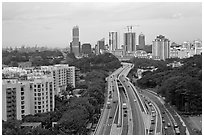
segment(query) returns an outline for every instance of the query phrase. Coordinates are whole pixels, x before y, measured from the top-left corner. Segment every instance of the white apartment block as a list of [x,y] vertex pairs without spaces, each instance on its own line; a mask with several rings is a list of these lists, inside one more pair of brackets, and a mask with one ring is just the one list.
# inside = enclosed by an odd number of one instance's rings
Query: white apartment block
[[6,121],[6,120],[11,119],[16,119],[21,120],[23,116],[30,114],[41,113],[52,111],[54,110],[54,84],[53,79],[52,77],[44,76],[40,76],[38,77],[32,78],[26,81],[20,81],[16,79],[3,79],[2,82],[2,119]]
[[68,83],[72,85],[74,88],[75,86],[75,68],[74,66],[70,66],[67,64],[57,64],[59,65],[49,66],[43,66],[42,65],[41,70],[45,72],[45,71],[49,71],[52,76],[54,79],[54,86],[55,94],[60,94],[61,91],[66,89],[66,87]]

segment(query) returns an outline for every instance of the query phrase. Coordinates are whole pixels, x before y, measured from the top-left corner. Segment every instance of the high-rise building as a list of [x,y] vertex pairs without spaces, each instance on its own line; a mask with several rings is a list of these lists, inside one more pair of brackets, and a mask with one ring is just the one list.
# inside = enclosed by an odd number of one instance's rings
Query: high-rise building
[[153,58],[164,60],[165,60],[165,59],[170,57],[170,41],[163,36],[162,35],[158,35],[160,36],[157,36],[155,40],[153,41],[152,50],[152,54]]
[[132,52],[136,50],[136,40],[135,35],[137,35],[133,32],[126,32],[128,33],[124,33],[124,45],[126,48],[125,47],[126,52]]
[[72,30],[72,35],[73,39],[71,43],[70,42],[70,46],[71,52],[75,54],[75,56],[79,56],[80,54],[80,49],[79,34],[79,27],[78,26],[74,26]]
[[98,41],[96,46],[95,47],[95,54],[98,55],[99,54],[103,54],[103,53],[105,49],[105,38],[102,39]]
[[113,31],[111,32],[109,32],[109,52],[116,51],[114,50],[118,49],[118,33]]
[[82,45],[82,49],[81,53],[84,54],[91,54],[92,52],[91,48],[91,44],[89,43],[85,43]]
[[137,49],[144,50],[145,44],[145,35],[141,33],[139,36],[139,48]]

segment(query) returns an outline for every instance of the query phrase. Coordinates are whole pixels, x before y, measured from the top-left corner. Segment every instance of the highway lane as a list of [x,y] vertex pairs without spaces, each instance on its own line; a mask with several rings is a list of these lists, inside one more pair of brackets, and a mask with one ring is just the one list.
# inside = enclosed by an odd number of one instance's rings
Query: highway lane
[[[128,80],[127,82],[123,82],[126,81],[125,77],[123,76],[121,76],[120,79],[123,84],[125,87],[127,91],[127,94],[129,98],[131,107],[132,108],[133,124],[133,135],[143,135],[145,134],[145,130],[143,129],[145,129],[143,120],[142,115],[139,108],[138,99],[136,98],[134,98],[133,90],[129,84]],[[134,100],[136,99],[137,101],[135,102]]]
[[[157,96],[148,91],[144,90],[143,91],[142,93],[148,97],[154,102],[156,103],[161,112],[162,112],[162,116],[165,121],[163,124],[163,129],[165,126],[167,127],[169,128],[162,130],[165,132],[162,134],[175,135],[174,131],[173,124],[171,117],[166,111],[166,108],[165,110],[164,106],[160,101]],[[167,125],[167,123],[170,123],[171,125],[171,127],[168,127]],[[163,112],[164,112],[166,113],[163,114]]]
[[[108,86],[108,92],[112,91],[112,95],[111,106],[113,106],[109,109],[105,108],[105,109],[102,116],[101,120],[99,121],[98,128],[95,130],[98,130],[94,133],[97,135],[105,135],[103,134],[107,135],[110,134],[112,125],[114,121],[114,119],[113,118],[109,118],[110,116],[113,117],[115,116],[115,113],[117,113],[117,106],[119,105],[121,106],[117,100],[118,100],[118,96],[119,96],[117,92],[117,86],[116,88],[117,84],[116,81],[118,74],[126,67],[121,67],[115,71],[108,77],[107,76]],[[113,103],[113,101],[116,101],[116,103]],[[107,100],[105,103],[107,104]]]

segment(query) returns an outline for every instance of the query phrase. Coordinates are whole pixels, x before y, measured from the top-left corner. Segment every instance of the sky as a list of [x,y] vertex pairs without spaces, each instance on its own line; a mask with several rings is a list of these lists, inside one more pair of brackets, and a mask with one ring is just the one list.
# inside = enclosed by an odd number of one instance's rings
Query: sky
[[143,3],[139,2],[96,2],[98,3],[90,2],[58,2],[60,3],[44,2],[29,3],[23,2],[2,2],[2,43],[3,47],[19,47],[23,45],[32,47],[35,46],[60,47],[62,48],[69,47],[69,44],[72,40],[72,29],[75,25],[79,25],[81,44],[90,42],[93,47],[99,39],[105,38],[107,44],[108,42],[108,32],[113,31],[117,31],[120,35],[120,44],[123,44],[123,33],[127,31],[127,26],[133,25],[133,31],[136,32],[136,43],[138,43],[138,35],[142,32],[145,36],[146,44],[151,44],[157,35],[163,35],[172,42],[175,42],[180,44],[185,41],[189,41],[191,42],[196,39],[202,39],[202,2],[163,2],[165,3],[157,2],[147,2]]

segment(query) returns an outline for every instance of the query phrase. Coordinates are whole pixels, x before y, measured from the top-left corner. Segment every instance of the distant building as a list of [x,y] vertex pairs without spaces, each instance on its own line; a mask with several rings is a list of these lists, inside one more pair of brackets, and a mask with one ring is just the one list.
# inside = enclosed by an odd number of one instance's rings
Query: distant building
[[199,40],[195,40],[193,43],[195,51],[195,54],[202,54],[202,42]]
[[124,47],[122,48],[124,48],[126,52],[132,52],[136,50],[136,39],[135,35],[137,35],[133,32],[126,32],[128,33],[124,33]]
[[162,35],[158,35],[160,36],[157,36],[155,40],[153,41],[152,50],[152,55],[153,59],[159,59],[164,60],[170,57],[170,41],[163,36]]
[[103,54],[105,49],[105,39],[104,38],[98,41],[96,46],[95,47],[95,53],[96,55]]
[[85,43],[82,45],[82,49],[81,53],[84,54],[88,54],[88,55],[92,53],[91,44],[87,43]]
[[71,52],[75,54],[75,56],[79,56],[80,54],[80,49],[79,34],[79,27],[78,26],[74,26],[72,30],[73,41],[70,43],[70,46]]
[[111,32],[109,32],[109,52],[116,51],[114,50],[118,49],[118,33],[113,31]]
[[137,49],[144,50],[145,46],[145,35],[141,33],[139,36],[139,48]]

